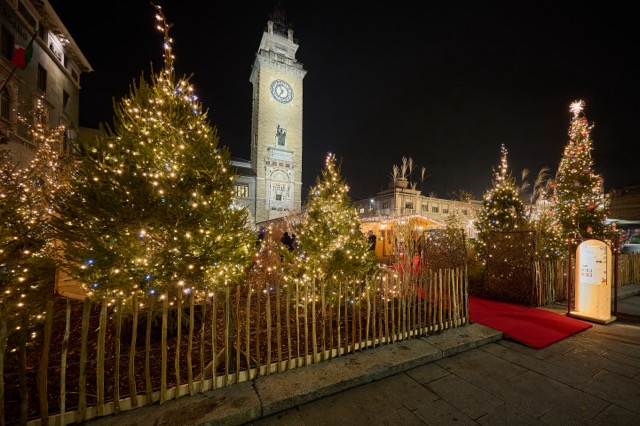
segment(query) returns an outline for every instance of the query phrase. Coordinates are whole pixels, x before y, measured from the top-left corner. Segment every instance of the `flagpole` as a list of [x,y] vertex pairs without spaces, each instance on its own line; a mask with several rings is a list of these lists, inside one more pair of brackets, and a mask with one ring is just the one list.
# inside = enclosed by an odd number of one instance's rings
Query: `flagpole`
[[[14,74],[17,68],[18,68],[17,65],[14,65],[12,70],[11,72],[5,80],[0,88],[0,92],[1,94]],[[36,29],[32,35],[31,39],[26,48],[27,52],[30,46],[31,47],[36,36],[38,31],[36,27]]]

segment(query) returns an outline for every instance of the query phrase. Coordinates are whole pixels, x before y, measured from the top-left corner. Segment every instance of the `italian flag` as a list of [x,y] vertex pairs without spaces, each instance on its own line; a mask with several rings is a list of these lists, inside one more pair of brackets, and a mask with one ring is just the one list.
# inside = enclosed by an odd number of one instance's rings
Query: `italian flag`
[[21,69],[25,69],[31,59],[33,52],[31,43],[26,49],[19,45],[15,45],[13,55],[11,60],[11,64]]

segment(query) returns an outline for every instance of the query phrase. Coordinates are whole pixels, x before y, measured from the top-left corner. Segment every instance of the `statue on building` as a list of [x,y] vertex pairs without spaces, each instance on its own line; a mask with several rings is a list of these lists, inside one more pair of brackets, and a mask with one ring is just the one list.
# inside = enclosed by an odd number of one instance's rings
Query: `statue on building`
[[277,145],[280,146],[285,146],[286,138],[286,132],[284,128],[280,127],[280,125],[278,125],[276,131],[276,137]]

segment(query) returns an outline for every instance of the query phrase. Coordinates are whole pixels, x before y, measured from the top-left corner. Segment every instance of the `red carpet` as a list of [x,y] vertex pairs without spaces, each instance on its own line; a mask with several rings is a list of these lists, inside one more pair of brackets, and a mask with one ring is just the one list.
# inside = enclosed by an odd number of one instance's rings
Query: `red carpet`
[[540,309],[483,299],[473,296],[469,296],[469,315],[471,322],[479,323],[502,332],[511,338],[536,349],[540,349],[593,326],[586,322],[560,314]]

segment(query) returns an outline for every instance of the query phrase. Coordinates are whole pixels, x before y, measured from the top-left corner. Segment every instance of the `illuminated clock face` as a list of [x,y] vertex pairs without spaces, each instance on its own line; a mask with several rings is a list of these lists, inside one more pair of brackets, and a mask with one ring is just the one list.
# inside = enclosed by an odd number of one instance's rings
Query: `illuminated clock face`
[[290,85],[286,82],[282,80],[274,80],[271,85],[271,92],[274,98],[278,101],[282,103],[287,103],[291,101],[293,97],[293,91]]

